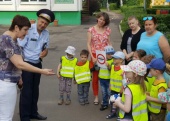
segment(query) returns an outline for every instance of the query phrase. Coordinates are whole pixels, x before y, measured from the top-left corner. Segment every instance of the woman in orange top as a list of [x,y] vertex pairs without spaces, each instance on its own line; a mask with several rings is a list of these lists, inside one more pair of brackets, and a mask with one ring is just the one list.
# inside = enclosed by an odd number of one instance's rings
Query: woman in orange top
[[[88,37],[87,41],[87,45],[89,52],[91,56],[91,62],[92,64],[96,64],[96,50],[104,51],[104,47],[109,46],[107,45],[111,45],[110,38],[111,29],[108,26],[110,22],[110,20],[108,14],[104,12],[102,12],[97,15],[97,24],[89,28],[88,31],[87,35]],[[93,70],[92,83],[93,93],[95,97],[94,102],[95,105],[99,104],[98,95],[98,90],[99,86],[98,81],[98,72],[100,71],[96,70],[94,72]]]

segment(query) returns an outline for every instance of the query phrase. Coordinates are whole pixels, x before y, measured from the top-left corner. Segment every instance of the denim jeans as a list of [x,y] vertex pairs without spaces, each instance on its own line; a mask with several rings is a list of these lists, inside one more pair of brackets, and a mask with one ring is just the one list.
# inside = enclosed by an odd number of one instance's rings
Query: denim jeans
[[79,102],[82,103],[88,101],[88,97],[89,93],[90,82],[88,82],[86,83],[78,84],[77,86],[78,90],[78,94]]
[[110,94],[109,86],[110,82],[110,79],[101,79],[100,77],[100,82],[102,94],[102,105],[108,105],[108,102]]
[[170,112],[168,112],[166,116],[166,121],[170,121]]

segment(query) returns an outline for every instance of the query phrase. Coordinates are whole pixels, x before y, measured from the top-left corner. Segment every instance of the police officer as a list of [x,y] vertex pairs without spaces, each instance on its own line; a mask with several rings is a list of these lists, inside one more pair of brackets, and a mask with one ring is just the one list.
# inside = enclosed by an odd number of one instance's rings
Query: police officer
[[[42,68],[42,64],[41,63],[42,59],[46,56],[48,52],[49,40],[49,33],[46,29],[46,28],[49,24],[50,23],[54,21],[55,17],[54,13],[51,11],[47,9],[42,9],[37,12],[38,19],[37,23],[33,24],[32,25],[28,32],[28,34],[24,39],[23,41],[18,40],[20,46],[22,47],[23,51],[24,61],[36,67],[41,68]],[[23,89],[21,90],[20,99],[20,117],[21,121],[30,121],[30,119],[46,120],[48,118],[44,116],[43,116],[38,113],[38,108],[37,104],[39,96],[39,89],[40,79],[41,75],[37,73],[27,72],[29,71],[23,71],[22,74],[23,85]]]

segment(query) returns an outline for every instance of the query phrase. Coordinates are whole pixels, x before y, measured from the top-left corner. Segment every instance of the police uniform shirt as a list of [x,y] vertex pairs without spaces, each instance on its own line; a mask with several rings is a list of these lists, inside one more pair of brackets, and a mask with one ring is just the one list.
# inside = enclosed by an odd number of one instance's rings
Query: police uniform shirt
[[18,38],[18,42],[21,47],[22,47],[23,51],[24,61],[28,61],[34,63],[38,63],[40,62],[39,58],[40,56],[41,51],[42,53],[42,49],[45,43],[47,49],[49,45],[49,33],[46,29],[42,31],[40,35],[39,34],[37,31],[37,24],[32,24],[31,28],[29,29],[28,33],[23,40],[19,40]]

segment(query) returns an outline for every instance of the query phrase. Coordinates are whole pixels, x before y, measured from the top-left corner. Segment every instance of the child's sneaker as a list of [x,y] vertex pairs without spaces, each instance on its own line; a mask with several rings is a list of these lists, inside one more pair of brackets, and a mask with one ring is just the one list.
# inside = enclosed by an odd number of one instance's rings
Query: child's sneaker
[[58,105],[62,105],[64,102],[64,100],[63,99],[59,99],[58,104]]
[[66,99],[65,104],[66,105],[70,105],[71,104],[71,100],[70,99]]
[[116,117],[116,113],[111,113],[105,117],[107,118],[105,119],[112,119],[112,118]]
[[108,106],[106,105],[101,105],[100,111],[102,111],[108,108]]
[[89,101],[87,100],[86,99],[85,104],[89,104]]
[[118,115],[117,120],[118,121],[120,121],[120,117]]
[[85,105],[85,102],[80,102],[79,101],[80,105]]

